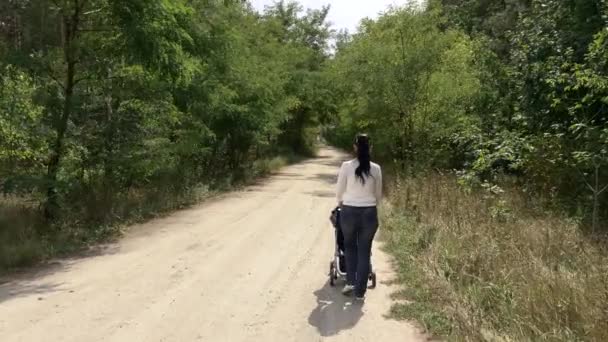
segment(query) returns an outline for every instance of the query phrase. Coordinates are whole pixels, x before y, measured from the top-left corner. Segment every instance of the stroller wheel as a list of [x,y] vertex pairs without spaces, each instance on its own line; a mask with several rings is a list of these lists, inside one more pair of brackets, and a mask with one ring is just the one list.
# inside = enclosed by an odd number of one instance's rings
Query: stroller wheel
[[330,262],[329,281],[330,286],[333,287],[335,286],[335,281],[337,278],[337,271],[335,266],[335,262],[331,261],[333,262]]
[[377,283],[376,274],[375,272],[371,272],[369,277],[371,282],[371,286],[370,284],[369,288],[372,289],[376,288]]

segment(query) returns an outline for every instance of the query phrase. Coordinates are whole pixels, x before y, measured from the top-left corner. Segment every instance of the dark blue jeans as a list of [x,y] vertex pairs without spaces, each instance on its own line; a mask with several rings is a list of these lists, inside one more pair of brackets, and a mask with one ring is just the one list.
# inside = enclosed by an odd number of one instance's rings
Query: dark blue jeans
[[378,229],[378,215],[376,207],[357,207],[343,206],[341,212],[341,226],[344,237],[347,278],[347,283],[355,286],[355,296],[365,296],[370,270],[370,263],[372,243],[375,235]]

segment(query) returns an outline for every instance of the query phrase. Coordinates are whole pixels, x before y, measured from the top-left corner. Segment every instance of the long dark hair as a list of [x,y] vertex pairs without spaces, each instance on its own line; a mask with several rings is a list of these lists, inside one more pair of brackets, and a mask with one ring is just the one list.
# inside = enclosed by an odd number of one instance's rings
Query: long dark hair
[[357,148],[357,158],[359,162],[359,166],[356,168],[355,173],[362,183],[365,184],[366,178],[370,176],[371,163],[370,148],[370,140],[367,134],[358,134],[355,139],[355,144]]

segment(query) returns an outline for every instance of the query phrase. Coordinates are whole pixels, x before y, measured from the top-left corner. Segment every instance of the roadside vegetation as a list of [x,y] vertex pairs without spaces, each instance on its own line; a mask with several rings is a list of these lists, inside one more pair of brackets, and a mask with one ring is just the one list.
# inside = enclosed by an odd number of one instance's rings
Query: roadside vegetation
[[430,0],[425,9],[417,6],[390,9],[376,20],[363,20],[358,34],[339,34],[337,52],[327,69],[336,93],[337,112],[324,134],[335,146],[349,147],[356,132],[365,131],[372,136],[375,156],[390,170],[389,195],[383,214],[383,236],[398,266],[402,291],[396,294],[395,317],[417,320],[432,334],[452,341],[608,341],[608,266],[607,235],[608,199],[605,192],[608,181],[608,4],[604,1],[523,0],[505,1],[464,1]]
[[606,341],[608,337],[608,252],[604,241],[591,241],[580,229],[580,222],[551,212],[545,212],[525,194],[511,188],[500,194],[493,193],[491,189],[479,191],[469,191],[458,184],[453,176],[432,175],[395,180],[389,203],[385,206],[382,235],[387,243],[387,249],[396,257],[400,282],[405,286],[395,297],[399,303],[393,307],[392,313],[397,317],[419,321],[428,331],[451,340],[486,341]]
[[260,14],[244,1],[92,0],[8,0],[0,3],[0,269],[31,265],[41,260],[116,236],[121,226],[180,208],[263,175],[301,156],[312,156],[320,125],[332,111],[322,70],[328,58],[327,47],[330,31],[326,18],[328,8],[306,11],[296,3],[279,2]]

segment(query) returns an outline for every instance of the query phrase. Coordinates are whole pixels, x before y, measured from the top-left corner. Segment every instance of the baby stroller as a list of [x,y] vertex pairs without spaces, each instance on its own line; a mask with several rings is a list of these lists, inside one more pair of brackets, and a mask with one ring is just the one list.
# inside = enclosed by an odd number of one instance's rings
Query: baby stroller
[[[345,280],[346,278],[346,267],[344,241],[344,237],[340,225],[340,207],[336,207],[331,213],[330,220],[331,221],[335,231],[335,248],[334,259],[330,262],[329,281],[330,286],[335,286],[338,279]],[[372,264],[370,260],[370,269],[369,280],[372,284],[368,287],[372,289],[376,287],[376,274],[373,270]]]

